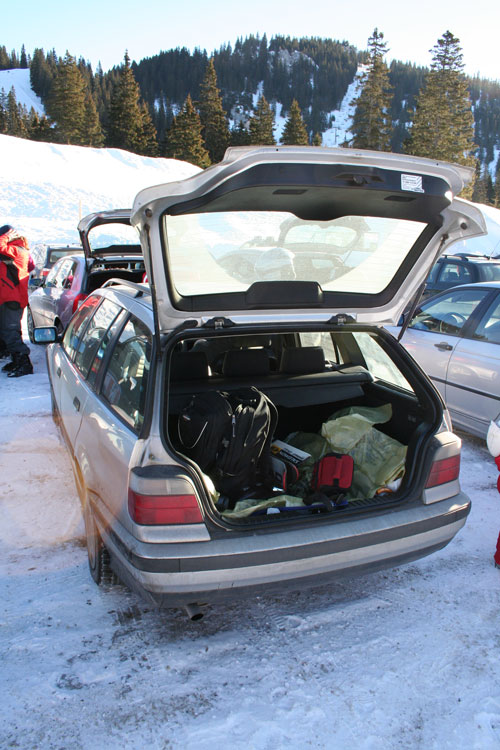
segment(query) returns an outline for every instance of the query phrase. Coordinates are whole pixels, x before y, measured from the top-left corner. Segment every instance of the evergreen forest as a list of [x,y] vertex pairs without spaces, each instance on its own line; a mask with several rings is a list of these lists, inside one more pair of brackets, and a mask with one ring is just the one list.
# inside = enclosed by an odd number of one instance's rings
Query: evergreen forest
[[[339,108],[358,69],[363,63],[362,91],[354,101],[355,109],[349,137],[343,145],[416,154],[474,165],[477,174],[470,198],[500,207],[500,82],[464,76],[460,43],[448,30],[437,43],[430,68],[399,61],[385,62],[387,43],[382,32],[375,28],[365,51],[332,39],[248,35],[209,54],[202,49],[173,48],[135,63],[125,51],[123,62],[106,72],[68,54],[60,58],[55,50],[9,51],[0,45],[0,69],[29,68],[31,87],[45,105],[43,116],[17,102],[15,90],[0,90],[0,133],[41,141],[123,148],[140,154],[184,159],[203,167],[220,160],[227,145],[276,144],[274,126],[276,112],[287,118],[279,143],[322,145],[322,134],[335,123],[333,112]],[[446,123],[446,132],[433,129],[437,122]],[[449,103],[447,112],[443,112],[444,101]]]

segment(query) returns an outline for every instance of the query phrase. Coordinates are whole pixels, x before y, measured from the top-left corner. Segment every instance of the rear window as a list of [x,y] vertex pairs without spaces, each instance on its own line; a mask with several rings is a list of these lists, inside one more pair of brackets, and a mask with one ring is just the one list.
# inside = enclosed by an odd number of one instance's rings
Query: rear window
[[484,281],[496,281],[500,280],[500,264],[485,264],[482,268],[482,274]]
[[54,250],[49,251],[48,262],[52,266],[56,261],[65,256],[74,252],[74,249],[60,249]]
[[170,274],[177,292],[182,296],[242,291],[255,282],[284,280],[317,281],[324,290],[376,294],[387,287],[426,225],[415,221],[367,216],[346,216],[326,221],[300,219],[290,213],[274,211],[226,211],[164,217],[164,229]]

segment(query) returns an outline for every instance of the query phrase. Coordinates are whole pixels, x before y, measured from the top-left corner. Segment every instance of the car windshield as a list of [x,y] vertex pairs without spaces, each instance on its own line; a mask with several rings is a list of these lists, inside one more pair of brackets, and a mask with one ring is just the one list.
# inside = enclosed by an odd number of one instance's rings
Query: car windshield
[[317,281],[325,290],[375,294],[385,289],[426,226],[422,222],[366,216],[346,216],[327,221],[301,220],[290,213],[266,211],[230,211],[165,216],[163,226],[171,279],[178,293],[184,296],[210,293],[240,291],[255,282],[284,280]]

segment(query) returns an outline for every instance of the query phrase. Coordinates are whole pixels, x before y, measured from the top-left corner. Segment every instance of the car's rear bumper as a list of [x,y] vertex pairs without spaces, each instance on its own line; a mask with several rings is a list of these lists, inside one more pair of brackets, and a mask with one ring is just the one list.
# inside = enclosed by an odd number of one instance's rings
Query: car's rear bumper
[[428,506],[420,505],[335,523],[256,534],[241,535],[201,542],[158,544],[140,542],[124,532],[127,538],[120,538],[104,524],[100,530],[119,574],[125,582],[151,601],[171,606],[196,602],[204,602],[255,594],[267,590],[316,586],[334,579],[397,565],[417,559],[445,546],[463,526],[470,509],[470,502],[466,495],[460,493],[451,498]]

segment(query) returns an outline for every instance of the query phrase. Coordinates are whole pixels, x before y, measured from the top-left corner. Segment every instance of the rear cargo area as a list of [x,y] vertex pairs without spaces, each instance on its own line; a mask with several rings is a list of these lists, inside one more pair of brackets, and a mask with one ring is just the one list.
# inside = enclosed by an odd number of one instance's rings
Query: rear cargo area
[[[317,519],[333,513],[343,516],[408,499],[413,473],[410,469],[441,421],[441,407],[431,387],[405,360],[398,346],[391,346],[392,337],[375,329],[347,327],[330,330],[292,330],[227,335],[224,331],[201,338],[187,337],[177,342],[171,352],[166,382],[166,437],[181,461],[198,469],[210,497],[211,511],[230,524],[272,523],[291,518]],[[208,394],[223,394],[233,406],[250,389],[255,389],[269,400],[274,414],[269,440],[261,445],[262,453],[245,480],[228,492],[218,466],[217,452],[223,451],[215,437],[207,443],[214,456],[207,466],[197,463],[196,447],[212,426],[210,405],[187,440],[183,432],[186,422],[196,421],[199,404],[206,405]],[[230,443],[234,436],[234,430],[226,433],[223,442]],[[244,440],[239,451],[243,457],[249,448]]]

